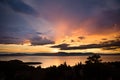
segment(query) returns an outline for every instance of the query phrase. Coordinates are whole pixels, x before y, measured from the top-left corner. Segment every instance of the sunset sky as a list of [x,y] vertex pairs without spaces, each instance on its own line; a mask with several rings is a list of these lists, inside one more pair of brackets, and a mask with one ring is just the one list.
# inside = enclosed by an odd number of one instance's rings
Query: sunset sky
[[4,52],[11,53],[44,53],[69,52],[80,52],[85,53],[89,52],[96,53],[120,53],[120,0],[0,0],[0,53],[6,53]]

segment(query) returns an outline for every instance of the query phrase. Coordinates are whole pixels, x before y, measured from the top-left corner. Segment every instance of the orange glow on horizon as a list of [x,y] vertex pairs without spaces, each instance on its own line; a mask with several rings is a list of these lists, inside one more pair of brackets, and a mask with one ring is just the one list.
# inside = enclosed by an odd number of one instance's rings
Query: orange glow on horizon
[[[100,49],[93,49],[77,50],[61,50],[57,48],[51,48],[50,46],[58,45],[60,44],[67,43],[65,44],[70,44],[70,46],[78,46],[82,45],[95,44],[100,44],[98,43],[110,40],[114,40],[120,33],[119,31],[117,32],[116,33],[114,28],[113,32],[111,31],[112,29],[100,34],[94,33],[89,33],[86,27],[88,25],[92,23],[88,22],[87,24],[87,22],[80,25],[81,27],[73,29],[74,28],[70,28],[70,26],[67,22],[63,20],[63,21],[58,23],[56,28],[54,28],[55,34],[53,39],[55,42],[55,44],[43,45],[41,45],[31,46],[31,43],[29,39],[27,39],[23,41],[23,45],[7,44],[0,44],[0,52],[23,52],[34,53],[38,52],[37,53],[41,52],[48,53],[55,53],[63,51],[64,52],[91,52],[102,53],[100,52],[106,53],[119,52],[119,50],[113,51],[107,51]],[[44,35],[40,37],[44,38],[48,38],[48,39],[50,38],[46,36],[48,35]],[[82,39],[78,38],[80,37],[85,37]]]
[[59,49],[56,49],[50,48],[46,46],[37,46],[23,45],[10,44],[8,45],[0,44],[0,52],[5,52],[18,53],[55,53],[59,51]]
[[23,43],[23,45],[31,45],[31,44],[30,40],[24,40]]

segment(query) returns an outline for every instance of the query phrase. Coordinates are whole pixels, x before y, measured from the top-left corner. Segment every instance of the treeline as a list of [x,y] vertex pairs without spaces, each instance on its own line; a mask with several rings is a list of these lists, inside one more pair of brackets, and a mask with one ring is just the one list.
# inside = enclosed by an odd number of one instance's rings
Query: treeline
[[0,80],[120,80],[120,62],[112,62],[102,63],[99,55],[92,55],[94,56],[89,56],[86,61],[86,64],[79,63],[74,66],[70,66],[65,63],[58,66],[51,66],[47,68],[42,68],[39,66],[35,68],[36,67],[30,66],[29,65],[24,63],[24,62],[18,60],[4,61],[0,61]]

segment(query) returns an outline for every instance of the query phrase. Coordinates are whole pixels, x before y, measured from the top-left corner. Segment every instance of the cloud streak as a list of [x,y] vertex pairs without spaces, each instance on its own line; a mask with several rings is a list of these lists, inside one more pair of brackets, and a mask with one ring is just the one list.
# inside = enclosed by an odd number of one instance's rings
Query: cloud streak
[[32,37],[32,39],[30,39],[31,43],[31,45],[34,45],[32,46],[37,45],[41,45],[50,44],[54,44],[55,42],[46,38],[43,38],[39,36],[35,37]]
[[28,14],[33,15],[37,15],[37,11],[32,8],[32,7],[25,3],[21,0],[0,0],[0,3],[4,4],[2,5],[7,5],[12,9],[17,12]]
[[69,44],[63,44],[52,46],[52,48],[60,48],[62,50],[76,50],[81,49],[79,50],[86,49],[91,49],[100,48],[106,50],[111,50],[115,49],[120,48],[120,38],[119,40],[117,39],[115,40],[111,40],[103,42],[102,42],[99,44],[90,44],[86,45],[74,46],[70,47],[72,46],[69,46]]

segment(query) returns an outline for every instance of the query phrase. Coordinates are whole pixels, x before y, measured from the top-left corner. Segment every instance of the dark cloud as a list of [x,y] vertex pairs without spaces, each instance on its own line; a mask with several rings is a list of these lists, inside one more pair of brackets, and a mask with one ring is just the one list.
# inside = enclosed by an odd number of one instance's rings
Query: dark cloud
[[[111,10],[105,11],[100,15],[102,16],[99,16],[98,20],[96,22],[96,27],[97,27],[101,28],[100,27],[102,28],[101,31],[103,30],[104,31],[111,28],[117,31],[118,30],[119,32],[120,28],[120,15],[119,17],[120,12],[120,8],[116,10]],[[98,29],[99,28],[97,28],[97,29]]]
[[85,37],[81,36],[79,37],[77,37],[81,40],[85,39]]
[[95,16],[92,16],[87,19],[89,20],[86,19],[85,23],[81,24],[81,26],[85,26],[83,28],[85,27],[85,31],[86,29],[87,33],[94,34],[106,34],[113,33],[117,31],[118,33],[120,30],[120,15],[119,17],[120,12],[120,8],[115,8],[117,9],[109,9],[103,10],[98,13],[95,14]]
[[120,35],[117,35],[115,38],[119,40],[120,40]]
[[107,40],[107,38],[102,38],[102,40]]
[[71,40],[71,42],[76,42],[73,40]]
[[[50,44],[54,44],[55,42],[46,38],[43,38],[39,36],[35,37],[34,36],[38,35],[36,34],[37,35],[33,34],[35,35],[32,34],[30,35],[29,35],[25,38],[26,37],[21,37],[17,38],[16,36],[12,37],[14,36],[9,37],[11,36],[6,36],[0,37],[0,44],[23,44],[24,42],[24,40],[30,40],[32,46],[33,45],[41,45]],[[25,36],[26,36],[26,35],[25,34]]]
[[60,48],[62,50],[71,50],[82,49],[86,49],[99,48],[108,49],[106,50],[111,49],[113,49],[120,48],[120,40],[111,40],[103,42],[102,42],[99,44],[90,44],[86,45],[74,46],[71,47],[67,44],[62,44],[54,46],[51,47],[55,48]]
[[39,32],[35,32],[40,35],[44,33]]
[[46,38],[43,38],[39,36],[35,36],[37,37],[34,37],[30,39],[31,43],[31,45],[41,45],[50,44],[54,44],[55,42]]
[[103,42],[101,42],[101,45],[103,45],[103,47],[111,47],[109,46],[113,47],[111,46],[116,46],[120,47],[120,39],[115,39],[117,40],[111,40]]
[[4,4],[2,5],[7,5],[12,9],[17,12],[25,13],[26,14],[37,15],[37,11],[35,11],[32,7],[25,3],[21,0],[0,0],[0,3]]
[[23,41],[21,39],[12,37],[6,36],[2,37],[0,37],[0,44],[22,44]]
[[62,50],[67,49],[69,45],[70,44],[63,43],[65,44],[63,44],[53,46],[50,47],[54,48],[60,48]]
[[0,13],[0,43],[3,44],[16,44],[14,43],[18,44],[23,42],[22,41],[26,40],[24,39],[29,39],[31,37],[37,35],[36,31],[32,28],[31,27],[24,19],[24,18],[21,17],[21,16],[11,12],[10,10],[10,12],[8,11],[3,10],[2,9],[1,7],[0,10],[1,10],[3,11]]
[[[36,36],[42,35],[42,33],[35,30],[33,28],[23,17],[22,14],[17,14],[16,11],[19,12],[21,12],[27,14],[33,14],[36,12],[32,9],[33,8],[23,2],[22,0],[0,0],[0,44],[23,44],[24,42],[24,40],[30,40],[30,38],[33,44],[38,44],[38,42],[35,42],[35,40],[33,38]],[[48,44],[51,42],[52,44],[52,41],[46,39],[40,39],[42,38],[38,39],[41,41],[42,40],[43,42],[44,43],[39,43],[41,46],[41,44],[45,44],[49,43]],[[14,11],[11,10],[13,9]]]
[[[67,26],[71,27],[67,29],[73,30],[81,28],[82,30],[82,27],[86,27],[87,33],[100,34],[104,33],[108,33],[109,31],[110,30],[114,32],[115,31],[120,31],[120,15],[119,17],[120,11],[120,1],[118,0],[101,0],[103,1],[97,0],[50,0],[52,1],[46,0],[39,0],[38,2],[36,1],[37,4],[40,4],[41,15],[45,16],[43,17],[51,21],[58,22],[61,20],[65,20],[69,25]],[[113,25],[116,24],[116,27]]]
[[106,50],[115,50],[119,48],[120,48],[120,47],[105,47],[101,49]]
[[[40,0],[35,2],[37,3],[35,4],[41,5],[38,7],[42,7],[40,8],[41,10],[41,14],[43,14],[45,18],[46,17],[48,19],[55,21],[59,21],[61,18],[66,19],[64,20],[69,20],[71,24],[71,27],[74,23],[74,25],[78,24],[86,19],[90,18],[88,17],[95,15],[93,14],[95,9],[101,7],[99,6],[103,5],[104,2],[95,0],[50,0],[52,1],[46,0]],[[59,17],[60,19],[58,19]],[[50,13],[47,13],[48,12]]]

